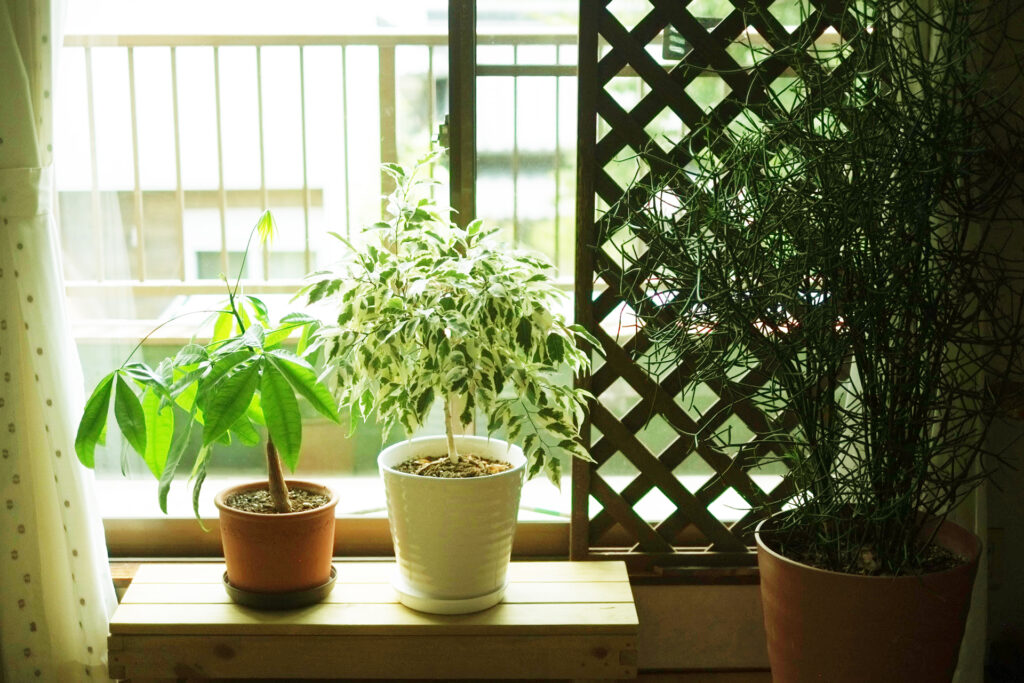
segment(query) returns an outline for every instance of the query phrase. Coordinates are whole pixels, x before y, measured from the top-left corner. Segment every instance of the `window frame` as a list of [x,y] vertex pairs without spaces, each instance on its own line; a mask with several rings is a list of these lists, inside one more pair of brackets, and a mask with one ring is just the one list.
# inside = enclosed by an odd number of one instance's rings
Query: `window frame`
[[[477,63],[476,0],[448,0],[449,116],[447,123],[450,163],[450,205],[457,211],[456,222],[466,223],[475,215],[476,191],[476,93]],[[158,558],[217,557],[222,555],[217,517],[203,518],[204,529],[194,518],[182,516],[157,516],[144,513],[137,516],[105,517],[104,523],[108,552],[114,561],[149,560]],[[394,554],[386,516],[365,517],[337,515],[335,553],[346,556],[377,557]],[[570,520],[554,518],[549,521],[525,520],[518,522],[513,551],[514,557],[538,559],[567,558],[569,553]],[[78,291],[115,286],[129,287],[135,292],[170,291],[203,294],[221,293],[221,284],[215,281],[100,281],[85,280],[72,282],[67,289]],[[272,279],[247,281],[247,290],[256,294],[291,292],[297,288],[297,281]],[[64,45],[73,47],[122,46],[119,36],[69,36]],[[109,328],[85,325],[77,328],[76,341],[110,341]],[[151,331],[154,321],[141,319],[125,323],[123,338],[138,339]],[[158,335],[160,343],[184,342],[190,334],[182,328],[171,328]],[[137,177],[130,202],[134,207],[136,221],[142,213],[142,191]],[[232,191],[224,188],[222,180],[220,189],[206,192],[218,196],[222,219]],[[127,45],[163,45],[160,35],[150,39],[129,35]],[[303,186],[299,196],[308,223],[309,188]],[[133,138],[136,134],[134,103],[132,99]],[[177,201],[184,206],[180,180]],[[571,75],[566,67],[559,68],[559,76]],[[514,68],[500,75],[519,75]],[[133,139],[134,151],[138,154],[138,141]],[[268,189],[261,189],[266,204]]]

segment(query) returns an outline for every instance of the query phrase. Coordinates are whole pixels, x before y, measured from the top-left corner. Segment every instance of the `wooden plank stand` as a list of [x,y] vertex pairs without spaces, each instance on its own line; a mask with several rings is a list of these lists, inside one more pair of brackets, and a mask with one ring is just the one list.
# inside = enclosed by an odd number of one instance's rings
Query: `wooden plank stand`
[[142,565],[110,623],[109,666],[111,678],[138,681],[251,678],[258,679],[619,679],[636,677],[638,620],[624,563],[620,562],[517,562],[510,565],[508,590],[502,604],[474,614],[443,616],[420,613],[400,605],[389,582],[394,562],[337,562],[338,580],[325,602],[301,609],[275,612],[250,609],[230,603],[221,583],[224,567],[221,563],[180,563]]

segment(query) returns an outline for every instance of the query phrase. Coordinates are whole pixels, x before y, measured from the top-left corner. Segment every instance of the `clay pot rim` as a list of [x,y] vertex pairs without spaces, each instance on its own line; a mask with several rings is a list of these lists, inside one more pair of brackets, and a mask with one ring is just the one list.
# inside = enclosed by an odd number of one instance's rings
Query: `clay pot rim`
[[754,535],[758,550],[764,552],[779,561],[799,568],[805,571],[824,575],[869,581],[878,581],[919,580],[923,577],[941,577],[964,571],[969,571],[972,565],[976,564],[980,558],[981,548],[981,540],[977,535],[952,521],[947,519],[943,520],[943,524],[949,524],[961,529],[971,537],[972,543],[971,551],[967,560],[963,564],[942,571],[894,576],[883,575],[879,576],[848,573],[824,569],[800,562],[783,555],[766,545],[761,537],[762,527],[778,515],[783,513],[777,513],[757,523]]
[[443,443],[446,439],[446,435],[428,435],[404,440],[391,445],[380,452],[377,462],[379,469],[387,472],[391,476],[420,481],[428,481],[435,482],[439,485],[452,486],[469,486],[476,482],[492,480],[503,477],[516,476],[524,471],[527,462],[520,446],[502,439],[476,435],[457,434],[453,436],[458,441],[483,441],[508,445],[507,450],[512,453],[519,452],[522,461],[508,470],[492,474],[474,477],[452,478],[433,477],[398,471],[390,466],[381,464],[380,457],[384,452],[393,447],[410,443],[432,441],[439,441]]
[[326,492],[330,497],[327,503],[315,508],[287,513],[263,513],[241,510],[227,505],[225,501],[227,497],[237,492],[267,487],[267,481],[263,480],[235,485],[222,490],[215,495],[214,502],[219,512],[257,519],[294,519],[321,514],[326,510],[335,507],[339,501],[339,497],[337,493],[325,485],[303,480],[286,479],[285,482],[289,489],[296,488]]

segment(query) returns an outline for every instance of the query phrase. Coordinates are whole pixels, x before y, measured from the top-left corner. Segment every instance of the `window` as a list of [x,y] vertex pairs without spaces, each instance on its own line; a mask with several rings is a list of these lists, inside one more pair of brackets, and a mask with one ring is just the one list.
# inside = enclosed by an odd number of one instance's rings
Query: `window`
[[[442,0],[358,4],[305,0],[285,6],[270,2],[125,3],[112,0],[71,2],[61,66],[63,87],[57,125],[59,213],[69,303],[88,387],[122,360],[161,319],[177,318],[148,338],[137,353],[154,363],[192,335],[198,323],[223,300],[221,273],[236,277],[251,226],[263,208],[273,208],[281,233],[270,249],[250,256],[243,273],[247,292],[262,297],[273,311],[283,309],[304,276],[337,256],[328,230],[349,234],[379,219],[386,183],[376,171],[381,161],[412,161],[436,139],[449,111],[449,3]],[[574,243],[576,2],[480,2],[476,10],[476,214],[503,227],[507,240],[541,251],[556,262],[570,290]],[[190,466],[183,462],[169,499],[170,520],[159,513],[152,477],[113,435],[97,455],[97,477],[104,516],[134,554],[150,547],[153,529],[184,541],[180,553],[209,543],[197,534],[185,481]],[[327,479],[342,492],[339,514],[364,519],[367,540],[361,547],[387,550],[382,488],[377,479],[375,457],[381,445],[380,431],[366,424],[347,440],[342,430],[310,414],[304,433],[304,450],[297,476]],[[211,495],[228,480],[261,477],[264,459],[243,446],[218,447],[202,497],[204,517],[215,518]],[[556,520],[557,553],[567,548],[568,481],[560,493],[540,479],[524,491],[523,520]],[[441,196],[447,195],[449,173],[446,163],[432,168]],[[440,431],[439,414],[427,430]],[[179,552],[174,540],[159,547]]]

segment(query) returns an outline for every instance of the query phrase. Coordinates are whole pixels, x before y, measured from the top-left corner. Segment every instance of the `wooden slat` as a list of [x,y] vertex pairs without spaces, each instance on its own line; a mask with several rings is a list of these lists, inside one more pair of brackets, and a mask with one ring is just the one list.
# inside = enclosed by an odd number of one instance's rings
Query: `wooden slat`
[[[595,562],[573,563],[561,561],[548,562],[514,562],[509,565],[509,579],[511,583],[530,582],[552,582],[575,583],[606,582],[628,582],[628,575],[624,566],[618,562]],[[144,563],[135,575],[133,583],[211,583],[220,585],[224,569],[223,562],[189,563]],[[335,562],[339,583],[390,583],[394,562],[353,562]]]
[[[554,603],[627,603],[632,601],[632,593],[628,582],[574,582],[569,593],[564,582],[520,582],[510,584],[502,601],[507,604]],[[122,599],[121,604],[206,604],[229,603],[230,599],[222,584],[204,582],[200,583],[136,583],[131,586]],[[398,604],[398,595],[388,583],[370,583],[338,582],[329,596],[324,600],[324,604]]]
[[121,604],[110,622],[110,634],[185,635],[193,634],[245,636],[254,635],[519,635],[549,635],[580,633],[599,634],[629,634],[635,632],[638,622],[633,603],[545,604],[500,604],[485,611],[466,615],[444,616],[423,614],[396,604],[320,604],[298,610],[271,612],[218,603],[214,604]]
[[554,638],[542,636],[514,636],[495,638],[467,634],[455,636],[384,637],[367,635],[338,638],[323,636],[287,639],[270,636],[233,637],[185,636],[111,636],[110,666],[127,675],[135,673],[153,677],[180,678],[280,678],[292,681],[299,673],[304,678],[329,678],[466,679],[631,678],[636,676],[636,636],[596,635],[576,635]]

